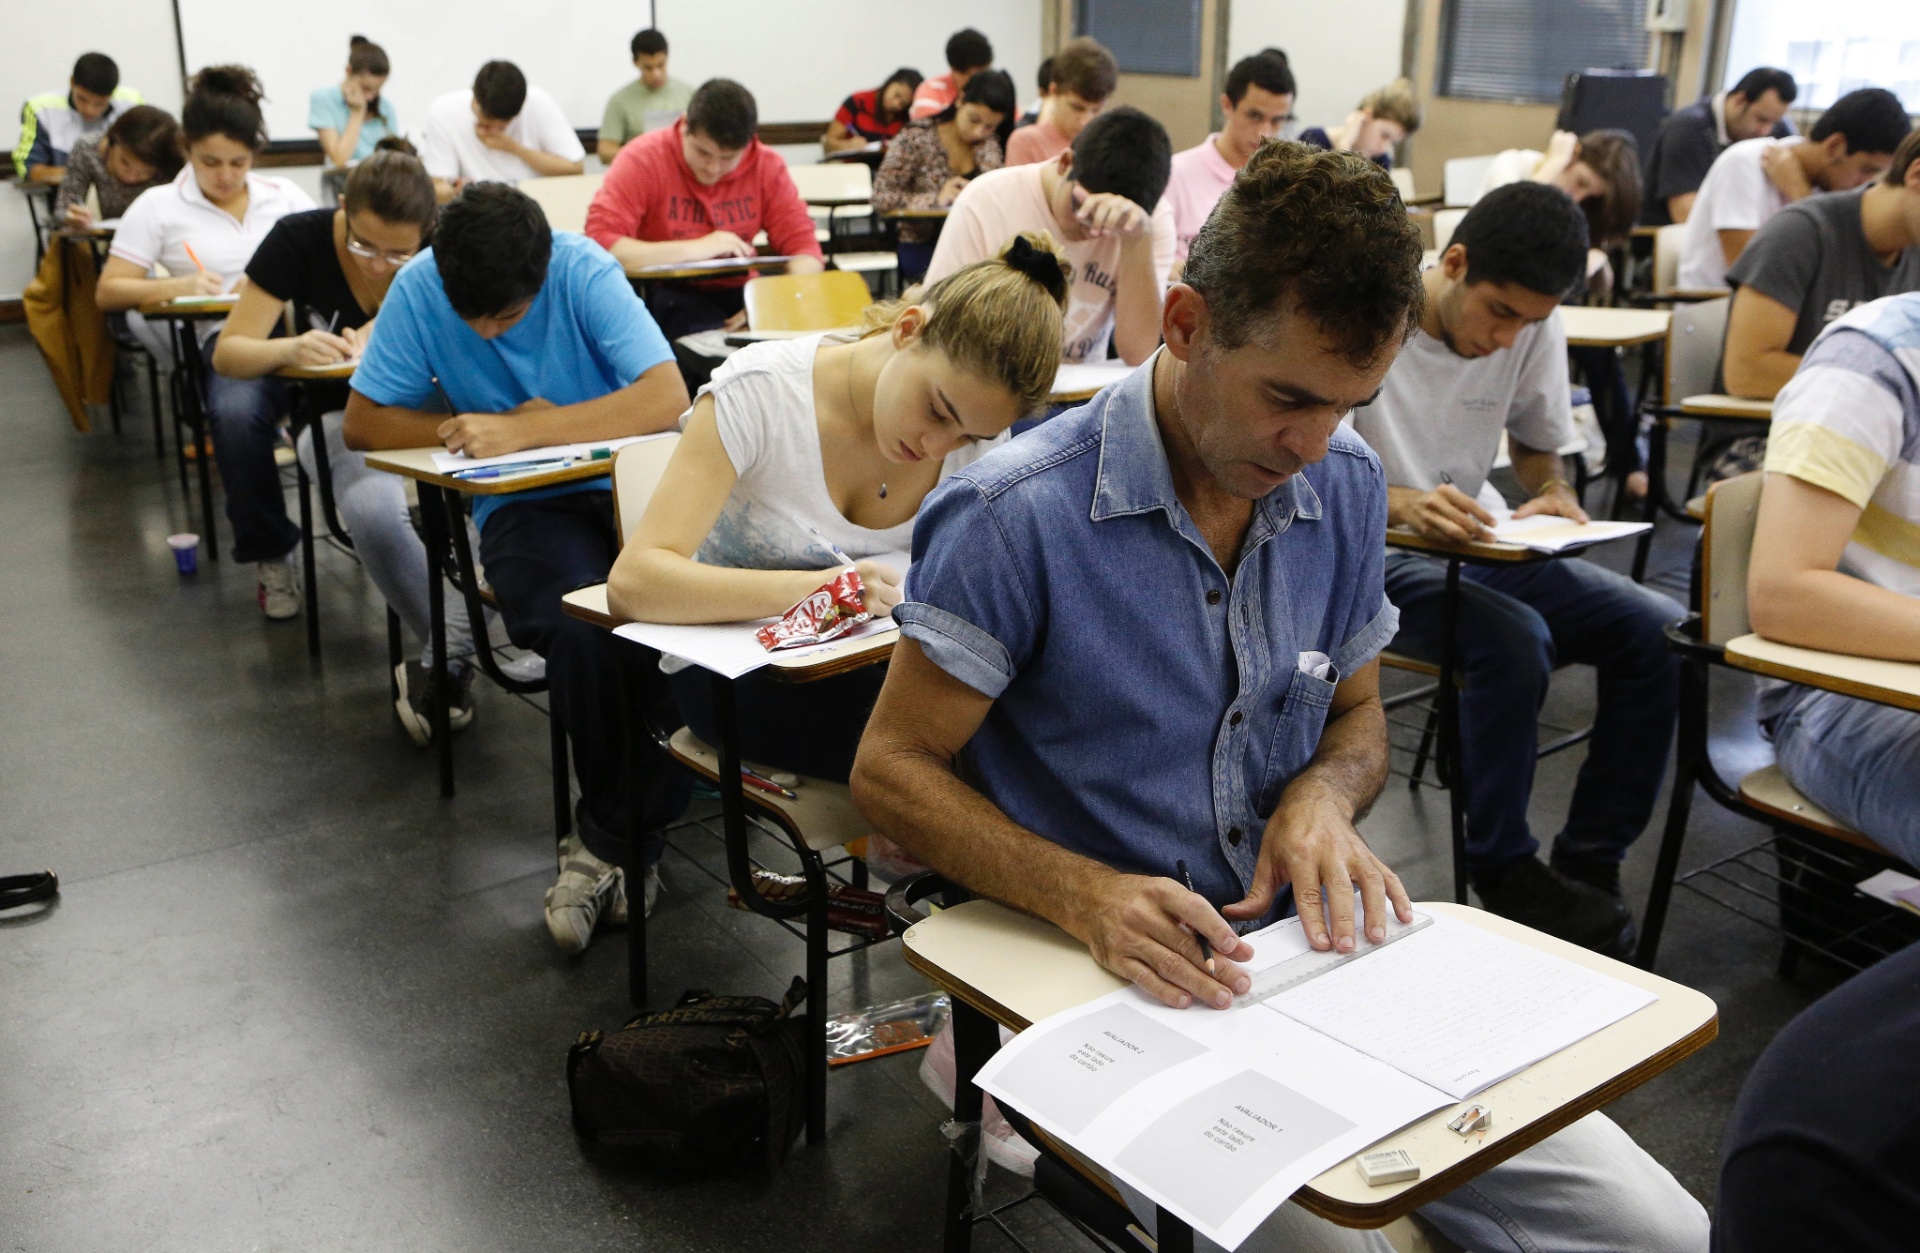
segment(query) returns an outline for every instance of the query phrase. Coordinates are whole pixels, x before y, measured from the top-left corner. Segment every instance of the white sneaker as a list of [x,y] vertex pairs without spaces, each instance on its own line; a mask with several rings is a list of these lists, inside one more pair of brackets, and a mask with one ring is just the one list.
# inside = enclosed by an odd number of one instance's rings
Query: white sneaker
[[570,955],[582,952],[590,943],[595,926],[603,913],[609,913],[621,883],[619,870],[598,858],[585,848],[578,835],[569,835],[559,848],[560,871],[557,881],[545,894],[545,916],[551,935],[562,950]]
[[[630,916],[624,868],[617,868],[616,873],[617,885],[608,918],[610,925],[623,926],[629,924]],[[646,868],[643,892],[643,918],[650,918],[663,886],[657,863]]]
[[286,620],[297,616],[301,612],[302,599],[299,587],[299,566],[296,558],[291,554],[285,559],[257,562],[258,602],[265,616],[271,620]]

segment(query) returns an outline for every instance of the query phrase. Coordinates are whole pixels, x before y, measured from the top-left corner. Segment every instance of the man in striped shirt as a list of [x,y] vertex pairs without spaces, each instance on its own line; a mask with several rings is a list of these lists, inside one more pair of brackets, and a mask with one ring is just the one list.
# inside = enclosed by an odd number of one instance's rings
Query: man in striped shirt
[[[1775,404],[1749,579],[1749,611],[1755,631],[1784,643],[1863,656],[1920,663],[1920,292],[1874,300],[1835,320],[1815,341]],[[1829,813],[1911,862],[1920,860],[1920,714],[1802,686],[1777,682],[1761,695],[1761,722],[1776,744],[1780,768],[1797,789]]]

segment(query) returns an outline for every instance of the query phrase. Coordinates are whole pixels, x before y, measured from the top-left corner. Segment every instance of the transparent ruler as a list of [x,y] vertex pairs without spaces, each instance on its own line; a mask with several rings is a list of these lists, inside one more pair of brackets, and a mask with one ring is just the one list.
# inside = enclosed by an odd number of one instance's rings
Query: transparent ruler
[[1416,911],[1410,923],[1402,923],[1389,912],[1384,939],[1377,943],[1368,943],[1362,937],[1354,951],[1348,953],[1312,951],[1286,960],[1253,975],[1251,989],[1235,999],[1235,1005],[1244,1006],[1262,1002],[1348,963],[1362,958],[1421,930],[1432,924],[1432,918]]

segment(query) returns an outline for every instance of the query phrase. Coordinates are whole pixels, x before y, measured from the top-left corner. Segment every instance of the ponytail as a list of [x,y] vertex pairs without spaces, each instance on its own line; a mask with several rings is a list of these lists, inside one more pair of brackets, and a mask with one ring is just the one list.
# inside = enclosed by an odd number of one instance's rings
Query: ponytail
[[349,73],[357,75],[369,75],[384,78],[390,74],[390,63],[386,52],[381,46],[360,35],[350,37],[350,48],[347,68]]

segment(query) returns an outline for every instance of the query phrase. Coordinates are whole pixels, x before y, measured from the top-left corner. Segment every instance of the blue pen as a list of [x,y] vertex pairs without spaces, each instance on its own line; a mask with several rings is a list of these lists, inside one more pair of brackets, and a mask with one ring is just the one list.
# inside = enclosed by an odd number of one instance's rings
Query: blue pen
[[572,457],[547,460],[512,463],[468,469],[455,472],[454,477],[467,481],[492,479],[549,470],[569,468],[573,463]]
[[856,565],[855,561],[841,550],[830,540],[816,528],[809,527],[810,532],[828,548],[833,556],[847,567],[851,568]]

